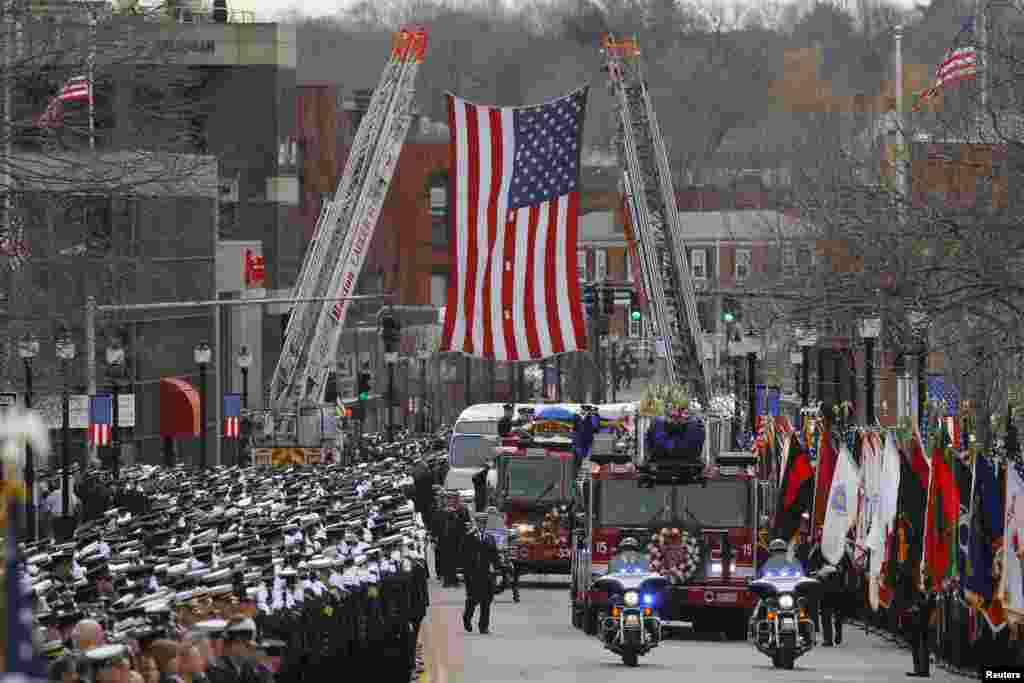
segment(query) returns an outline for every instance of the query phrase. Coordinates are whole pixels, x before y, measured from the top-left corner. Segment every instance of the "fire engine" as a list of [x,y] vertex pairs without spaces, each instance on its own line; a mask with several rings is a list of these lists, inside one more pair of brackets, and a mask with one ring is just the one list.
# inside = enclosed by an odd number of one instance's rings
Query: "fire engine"
[[[513,434],[504,438],[496,450],[496,476],[493,482],[493,497],[497,507],[504,516],[508,536],[512,541],[512,557],[516,574],[569,574],[571,569],[570,534],[570,511],[578,467],[573,450],[574,423],[584,412],[583,406],[562,404],[549,406],[539,406],[531,421]],[[596,436],[598,440],[614,440],[621,432],[620,418],[635,408],[631,405],[624,409],[620,406],[596,406],[604,431]]]
[[[749,617],[757,599],[745,588],[755,574],[759,517],[755,456],[743,452],[721,452],[725,422],[710,419],[703,421],[709,432],[704,445],[703,470],[698,478],[662,477],[644,458],[642,440],[638,438],[631,452],[594,449],[577,474],[576,494],[573,505],[577,513],[572,552],[572,623],[592,635],[607,608],[607,596],[590,589],[595,579],[608,572],[608,564],[622,538],[634,537],[651,555],[652,567],[673,582],[660,610],[664,623],[672,628],[689,623],[698,632],[725,632],[730,639],[745,640]],[[637,433],[644,434],[645,419],[637,416]]]

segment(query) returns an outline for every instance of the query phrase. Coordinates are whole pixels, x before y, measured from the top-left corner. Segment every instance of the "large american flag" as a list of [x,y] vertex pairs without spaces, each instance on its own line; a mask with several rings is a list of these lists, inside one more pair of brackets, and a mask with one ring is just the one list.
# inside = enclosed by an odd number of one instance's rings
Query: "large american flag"
[[113,421],[113,397],[109,395],[98,395],[90,398],[90,409],[89,442],[101,446],[110,446],[111,436]]
[[441,350],[501,361],[535,360],[586,348],[586,330],[577,270],[577,241],[580,157],[587,90],[586,86],[544,105],[502,108],[476,105],[449,94],[452,167],[450,188],[455,237],[450,246],[451,273]]

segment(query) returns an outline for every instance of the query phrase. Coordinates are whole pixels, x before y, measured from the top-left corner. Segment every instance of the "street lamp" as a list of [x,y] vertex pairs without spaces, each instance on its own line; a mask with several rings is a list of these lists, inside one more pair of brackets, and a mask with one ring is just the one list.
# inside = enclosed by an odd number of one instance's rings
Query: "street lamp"
[[247,409],[248,388],[248,372],[253,360],[253,357],[247,346],[240,346],[237,356],[237,362],[241,372],[242,378],[242,405],[243,409]]
[[860,321],[860,334],[865,344],[865,391],[866,421],[869,426],[875,423],[874,404],[874,369],[873,365],[875,341],[879,336],[881,331],[881,318],[865,318]]
[[69,374],[70,366],[76,355],[75,345],[69,336],[64,336],[56,342],[56,354],[61,363],[64,380],[62,403],[62,500],[61,529],[59,535],[62,541],[69,536],[70,527],[72,516],[70,512],[70,435]]
[[119,479],[121,447],[119,437],[119,380],[125,361],[125,351],[118,341],[114,341],[106,350],[106,360],[108,367],[108,372],[112,385],[112,420],[111,433],[112,463],[113,475],[115,479]]
[[801,408],[807,409],[809,398],[809,393],[810,349],[817,344],[817,337],[814,330],[803,328],[796,328],[796,332],[797,342],[801,349],[802,359],[801,365],[803,372],[801,384]]
[[206,367],[212,361],[212,349],[207,343],[198,343],[194,349],[194,359],[199,369],[200,381],[200,419],[201,423],[200,434],[200,467],[205,470],[207,466],[207,445],[206,441],[207,411]]
[[[36,520],[35,481],[35,470],[34,453],[30,445],[26,444],[25,480],[27,488],[27,519],[28,533],[30,541],[34,541],[37,537]],[[26,410],[31,410],[33,389],[32,384],[32,361],[38,354],[40,346],[38,340],[27,334],[18,346],[18,353],[24,363],[26,387],[25,400]]]

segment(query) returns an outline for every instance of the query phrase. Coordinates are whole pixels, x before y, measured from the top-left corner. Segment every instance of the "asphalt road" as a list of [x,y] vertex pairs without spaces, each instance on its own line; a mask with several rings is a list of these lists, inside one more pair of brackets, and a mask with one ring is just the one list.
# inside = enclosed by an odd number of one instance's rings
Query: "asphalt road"
[[[544,583],[525,583],[520,604],[514,604],[508,592],[498,596],[492,611],[492,634],[465,633],[460,620],[465,595],[461,589],[444,589],[435,581],[431,581],[432,605],[423,632],[427,669],[421,679],[423,683],[507,683],[529,681],[557,683],[634,680],[649,683],[676,683],[687,680],[733,683],[809,681],[842,683],[911,680],[904,675],[911,667],[910,653],[855,628],[846,627],[840,648],[817,648],[797,662],[793,672],[773,669],[768,658],[756,652],[748,643],[725,642],[719,634],[695,634],[685,629],[642,659],[636,669],[626,668],[617,657],[602,648],[596,639],[570,627],[567,585],[549,576]],[[933,667],[931,681],[963,681],[967,680]],[[714,676],[690,679],[691,674]]]

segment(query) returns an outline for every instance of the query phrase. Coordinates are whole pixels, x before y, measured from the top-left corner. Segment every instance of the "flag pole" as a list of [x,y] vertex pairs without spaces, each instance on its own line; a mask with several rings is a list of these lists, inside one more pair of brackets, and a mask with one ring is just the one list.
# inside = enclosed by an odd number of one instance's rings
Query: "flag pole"
[[975,20],[978,27],[979,47],[977,57],[980,80],[980,98],[983,116],[988,113],[989,96],[989,80],[987,70],[988,61],[987,56],[989,47],[988,43],[987,8],[986,0],[975,0],[976,7]]
[[96,7],[90,8],[89,23],[90,28],[89,35],[89,51],[87,61],[88,97],[88,110],[89,144],[90,151],[95,151],[95,118],[94,91],[95,59],[96,55],[95,46],[97,19],[96,14]]
[[13,2],[6,0],[3,6],[4,20],[4,81],[3,85],[4,131],[4,153],[2,175],[4,198],[4,232],[12,240],[11,229],[12,197],[11,193],[12,179],[10,168],[11,159],[13,151],[12,100],[11,82],[12,78],[12,44],[11,35],[13,28],[11,13],[13,9]]

